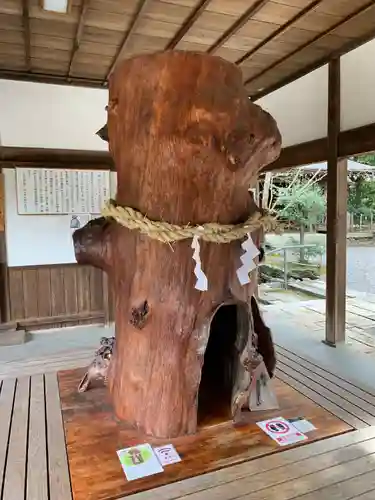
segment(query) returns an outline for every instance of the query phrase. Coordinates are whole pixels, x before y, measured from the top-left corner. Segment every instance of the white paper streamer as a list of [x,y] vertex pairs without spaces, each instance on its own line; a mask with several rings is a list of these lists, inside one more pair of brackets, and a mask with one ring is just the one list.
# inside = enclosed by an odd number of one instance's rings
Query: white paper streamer
[[249,232],[247,238],[241,245],[245,252],[241,257],[241,260],[243,264],[237,271],[237,276],[241,285],[244,285],[250,283],[250,279],[249,274],[252,270],[256,268],[256,264],[254,262],[254,258],[260,253],[258,249],[255,245]]
[[197,277],[197,281],[195,287],[197,290],[204,291],[208,290],[208,281],[206,276],[203,271],[201,266],[200,253],[200,246],[198,236],[194,236],[193,238],[191,247],[195,250],[192,257],[196,264],[194,271],[195,276]]

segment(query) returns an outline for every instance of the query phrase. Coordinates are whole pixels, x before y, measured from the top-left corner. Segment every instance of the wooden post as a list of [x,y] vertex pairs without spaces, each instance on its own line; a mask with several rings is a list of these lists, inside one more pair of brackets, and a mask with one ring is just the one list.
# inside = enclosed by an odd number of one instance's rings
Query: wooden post
[[337,343],[345,341],[346,282],[346,270],[347,202],[347,159],[338,159],[338,138],[340,130],[340,59],[335,59],[329,63],[328,106],[328,163],[327,186],[327,268],[326,291],[326,336],[325,343],[335,347]]

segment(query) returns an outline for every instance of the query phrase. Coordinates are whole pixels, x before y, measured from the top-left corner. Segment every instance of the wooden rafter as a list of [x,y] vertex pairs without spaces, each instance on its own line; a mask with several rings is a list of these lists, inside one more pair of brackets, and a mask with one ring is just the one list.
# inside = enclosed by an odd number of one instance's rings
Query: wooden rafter
[[312,39],[298,47],[294,50],[279,59],[256,74],[245,81],[245,86],[252,82],[258,79],[262,76],[281,64],[293,56],[312,45],[319,40],[330,34],[332,34],[335,30],[371,8],[375,5],[375,0],[371,0],[371,1],[367,3],[331,26],[331,27],[313,37]]
[[22,81],[29,81],[41,83],[80,86],[90,88],[102,88],[103,79],[97,79],[82,77],[70,77],[69,80],[61,75],[57,75],[34,71],[33,72],[21,71],[9,69],[0,69],[0,79]]
[[164,50],[170,50],[174,49],[188,31],[190,29],[206,8],[207,6],[212,0],[201,0],[196,6],[193,10],[188,16],[182,25],[178,30],[172,39],[170,40]]
[[260,10],[267,4],[269,0],[258,0],[241,15],[218,39],[207,49],[207,53],[212,54],[217,50],[224,44],[233,36]]
[[375,27],[361,37],[350,40],[340,48],[332,52],[302,69],[298,70],[275,84],[261,90],[250,96],[253,101],[255,101],[281,88],[306,75],[330,62],[331,60],[348,53],[375,38]]
[[322,0],[314,0],[298,13],[294,16],[288,21],[273,32],[263,40],[254,47],[247,52],[236,61],[235,60],[235,64],[239,65],[249,58],[257,52],[263,47],[270,42],[282,34],[288,31],[293,25],[304,17],[313,10],[324,1]]
[[89,8],[90,0],[82,0],[81,4],[81,8],[74,41],[72,50],[70,58],[69,66],[67,76],[70,77],[73,64],[75,56],[78,50],[80,45],[83,32],[86,15]]
[[30,71],[31,67],[31,52],[30,29],[29,5],[29,0],[22,0],[22,15],[23,31],[25,50],[25,54],[26,72]]
[[121,56],[125,50],[129,42],[131,35],[135,31],[140,19],[142,14],[151,0],[140,0],[134,13],[128,29],[125,34],[121,44],[114,58],[112,63],[106,76],[105,81],[107,81],[109,77],[112,73],[115,67]]

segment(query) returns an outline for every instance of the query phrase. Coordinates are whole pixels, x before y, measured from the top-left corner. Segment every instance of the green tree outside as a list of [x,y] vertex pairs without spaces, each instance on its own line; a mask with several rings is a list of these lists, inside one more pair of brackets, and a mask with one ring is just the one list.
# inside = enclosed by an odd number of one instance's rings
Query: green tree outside
[[[317,184],[306,184],[299,182],[289,187],[279,188],[276,207],[279,216],[284,219],[295,222],[299,226],[300,238],[300,244],[304,246],[305,238],[305,228],[317,224],[321,217],[325,214],[326,208],[326,200],[322,190]],[[300,261],[305,263],[305,252],[303,248],[300,249]]]

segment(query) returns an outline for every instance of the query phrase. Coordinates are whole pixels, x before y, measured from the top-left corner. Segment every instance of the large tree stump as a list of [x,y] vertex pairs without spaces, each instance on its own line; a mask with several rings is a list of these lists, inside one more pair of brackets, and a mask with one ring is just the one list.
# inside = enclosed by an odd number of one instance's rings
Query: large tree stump
[[[119,64],[109,83],[108,129],[110,150],[115,162],[118,182],[117,204],[137,209],[150,219],[178,224],[200,224],[208,222],[235,223],[243,222],[256,208],[248,191],[262,166],[276,159],[281,147],[280,134],[272,117],[248,99],[238,67],[217,57],[185,52],[166,52],[129,59]],[[92,264],[109,272],[115,299],[116,345],[109,376],[109,386],[116,416],[152,436],[171,437],[196,432],[198,396],[205,351],[210,334],[210,324],[214,313],[222,304],[234,302],[244,306],[238,310],[243,326],[232,347],[236,354],[229,370],[232,387],[231,402],[233,407],[242,389],[250,384],[246,370],[246,347],[251,336],[250,301],[256,283],[241,287],[235,272],[241,264],[241,240],[229,244],[201,243],[201,260],[209,283],[208,292],[199,292],[195,287],[194,263],[192,259],[191,239],[169,245],[127,229],[112,221],[99,219],[74,232],[77,262]]]

